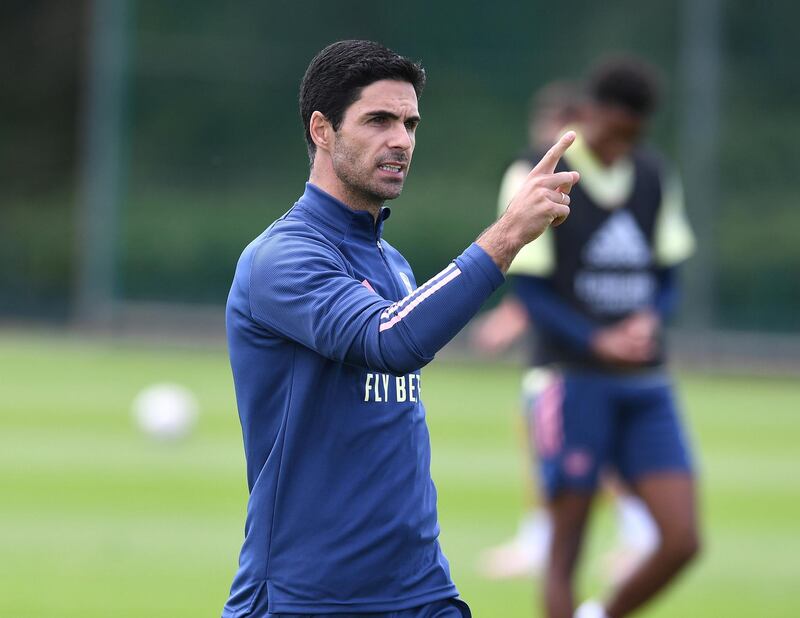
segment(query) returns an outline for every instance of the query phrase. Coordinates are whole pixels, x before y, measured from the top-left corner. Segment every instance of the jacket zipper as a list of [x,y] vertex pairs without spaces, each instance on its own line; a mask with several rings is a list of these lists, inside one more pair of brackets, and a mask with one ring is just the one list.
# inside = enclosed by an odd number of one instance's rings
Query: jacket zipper
[[376,238],[376,244],[380,254],[385,267],[387,271],[395,289],[395,293],[397,294],[397,300],[404,298],[406,294],[403,293],[402,289],[398,283],[397,278],[394,274],[389,264],[387,259],[383,248],[381,244],[380,238]]

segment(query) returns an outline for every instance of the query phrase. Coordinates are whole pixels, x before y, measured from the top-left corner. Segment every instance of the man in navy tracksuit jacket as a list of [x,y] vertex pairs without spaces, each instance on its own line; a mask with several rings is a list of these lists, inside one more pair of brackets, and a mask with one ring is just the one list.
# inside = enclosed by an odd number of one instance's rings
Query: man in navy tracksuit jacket
[[423,68],[377,44],[364,41],[345,41],[329,46],[313,59],[301,86],[300,104],[312,164],[309,184],[296,204],[246,248],[238,263],[227,306],[228,340],[246,456],[250,499],[239,568],[222,616],[364,615],[415,618],[469,616],[469,609],[459,598],[437,539],[436,493],[430,474],[430,444],[420,392],[420,370],[466,323],[504,279],[503,272],[522,246],[567,216],[568,192],[578,175],[571,172],[553,173],[556,162],[575,136],[567,133],[542,161],[502,218],[435,277],[418,287],[407,261],[380,236],[389,211],[382,203],[399,195],[412,158],[418,116],[417,101],[425,79]]

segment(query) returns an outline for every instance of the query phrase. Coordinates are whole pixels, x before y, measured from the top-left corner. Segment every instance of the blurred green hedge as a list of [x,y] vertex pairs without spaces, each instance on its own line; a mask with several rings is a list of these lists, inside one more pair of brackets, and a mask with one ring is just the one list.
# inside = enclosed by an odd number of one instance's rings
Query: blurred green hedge
[[[626,50],[643,55],[661,67],[669,83],[664,106],[653,127],[652,140],[674,159],[679,149],[680,56],[679,3],[642,3],[626,0],[601,7],[587,0],[555,4],[408,2],[392,17],[337,3],[164,3],[142,0],[131,6],[129,92],[126,108],[125,190],[120,197],[119,229],[107,231],[117,239],[117,299],[223,303],[240,250],[300,195],[308,170],[296,99],[300,77],[313,54],[333,39],[371,37],[424,62],[429,74],[412,174],[386,228],[386,237],[406,255],[422,281],[459,253],[494,217],[497,186],[504,168],[524,144],[528,97],[536,88],[554,78],[577,77],[601,54]],[[737,4],[724,4],[720,185],[714,229],[698,240],[712,245],[716,325],[728,328],[799,330],[800,246],[794,239],[800,223],[794,180],[799,133],[800,83],[789,25],[800,17],[800,6],[784,0],[756,13]],[[17,4],[0,25],[0,42],[15,65],[6,69],[0,115],[9,127],[0,141],[0,314],[68,317],[75,283],[77,177],[80,169],[81,118],[89,1],[68,12],[42,0]],[[705,207],[687,196],[690,217]]]

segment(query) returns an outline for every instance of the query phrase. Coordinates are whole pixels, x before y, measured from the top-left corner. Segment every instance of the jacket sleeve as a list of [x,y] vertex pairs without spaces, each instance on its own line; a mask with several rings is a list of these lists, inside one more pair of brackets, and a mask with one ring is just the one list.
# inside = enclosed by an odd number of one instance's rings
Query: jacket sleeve
[[299,343],[334,361],[345,362],[377,371],[402,374],[417,370],[432,360],[434,356],[473,316],[487,297],[504,281],[503,276],[489,256],[478,245],[473,244],[436,276],[399,301],[394,303],[379,296],[353,277],[339,252],[331,245],[311,235],[274,234],[254,250],[250,271],[249,302],[252,319],[275,334]]
[[[601,326],[578,312],[557,294],[549,279],[520,275],[512,278],[514,293],[523,303],[531,318],[540,329],[549,333],[576,350],[584,352],[589,351],[593,337]],[[653,308],[664,323],[673,314],[678,303],[677,267],[658,269],[656,273],[656,291],[653,304]]]
[[556,337],[577,351],[588,352],[590,348],[592,338],[599,326],[591,320],[578,312],[559,296],[549,279],[539,277],[519,275],[513,278],[514,292],[526,308],[532,320],[538,328]]
[[654,308],[663,323],[667,323],[675,313],[680,300],[680,294],[678,282],[678,266],[667,267],[656,271],[656,290]]

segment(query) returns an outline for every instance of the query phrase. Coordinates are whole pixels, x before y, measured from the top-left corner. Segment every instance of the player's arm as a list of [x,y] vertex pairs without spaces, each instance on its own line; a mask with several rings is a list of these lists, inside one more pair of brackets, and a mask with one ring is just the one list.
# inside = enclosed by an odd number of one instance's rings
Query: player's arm
[[[496,223],[486,230],[465,252],[438,275],[381,314],[380,332],[386,334],[394,328],[401,328],[400,340],[416,342],[420,358],[426,362],[460,330],[478,310],[485,299],[503,280],[502,273],[506,272],[511,262],[521,248],[541,235],[549,226],[560,224],[568,215],[569,191],[579,178],[577,172],[553,173],[562,155],[575,139],[575,132],[568,132],[550,149],[528,175],[518,191]],[[394,339],[387,339],[387,350]]]
[[652,306],[636,311],[622,320],[597,332],[593,340],[593,350],[598,357],[611,362],[626,364],[638,364],[649,361],[658,353],[663,325],[673,314],[678,302],[677,266],[657,269],[655,275],[656,288]]
[[257,249],[253,257],[250,281],[250,308],[252,318],[270,331],[309,347],[325,357],[378,371],[400,374],[416,370],[428,363],[434,356],[470,319],[489,295],[503,282],[504,278],[491,259],[481,248],[473,244],[440,273],[398,302],[392,302],[377,295],[351,276],[335,248],[310,234],[274,234]]
[[252,318],[275,332],[300,343],[331,359],[390,373],[403,374],[423,367],[469,321],[488,297],[504,280],[503,273],[521,246],[537,237],[547,226],[564,220],[570,209],[562,202],[578,175],[572,172],[552,174],[559,158],[574,139],[574,133],[567,133],[544,157],[504,215],[440,273],[396,303],[389,302],[373,293],[350,275],[335,248],[310,234],[275,232],[255,250],[251,270],[249,297]]
[[674,314],[680,301],[679,287],[678,283],[679,269],[678,265],[669,267],[661,268],[656,271],[656,291],[654,301],[654,310],[662,324],[666,323]]
[[532,319],[539,329],[552,335],[574,350],[585,353],[590,352],[593,339],[598,329],[598,325],[577,311],[558,294],[549,278],[526,275],[514,276],[515,294],[523,303]]
[[682,184],[677,173],[662,173],[663,181],[662,201],[660,205],[654,233],[654,257],[658,268],[656,272],[657,286],[654,308],[662,323],[672,317],[679,303],[679,267],[694,252],[695,240],[686,213]]
[[664,174],[662,201],[660,205],[654,232],[654,256],[657,266],[655,273],[656,289],[651,307],[633,314],[619,324],[617,329],[639,348],[639,356],[646,359],[657,352],[660,334],[663,326],[675,312],[679,301],[678,273],[679,265],[691,255],[695,241],[685,213],[683,194],[680,180],[676,174]]
[[473,346],[480,351],[487,354],[497,354],[508,348],[525,333],[529,325],[527,312],[522,304],[514,295],[509,293],[503,299],[498,306],[482,315],[479,320],[474,323],[471,335],[471,341]]
[[617,364],[638,364],[650,360],[657,350],[657,337],[660,326],[673,309],[677,300],[677,289],[674,279],[674,269],[659,270],[657,277],[658,288],[653,309],[636,313],[622,321],[609,326],[601,326],[580,313],[559,296],[549,279],[532,276],[516,276],[514,280],[517,296],[522,299],[529,313],[539,329],[548,333],[574,350]]

